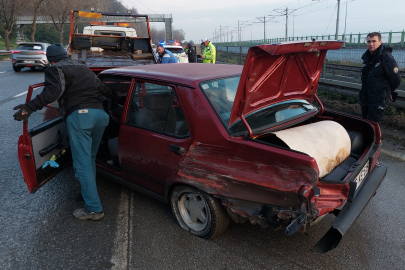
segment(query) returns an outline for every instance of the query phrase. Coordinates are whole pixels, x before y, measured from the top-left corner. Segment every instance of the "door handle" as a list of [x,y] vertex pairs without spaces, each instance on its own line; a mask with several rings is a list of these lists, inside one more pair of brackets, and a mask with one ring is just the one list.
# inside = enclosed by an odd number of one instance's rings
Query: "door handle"
[[169,150],[175,154],[177,155],[181,155],[185,152],[185,148],[183,147],[171,144],[169,147]]
[[61,130],[59,128],[57,135],[58,133],[58,139],[56,143],[54,144],[48,145],[48,146],[44,148],[39,151],[39,155],[42,157],[46,155],[52,151],[60,146],[63,138],[63,134]]

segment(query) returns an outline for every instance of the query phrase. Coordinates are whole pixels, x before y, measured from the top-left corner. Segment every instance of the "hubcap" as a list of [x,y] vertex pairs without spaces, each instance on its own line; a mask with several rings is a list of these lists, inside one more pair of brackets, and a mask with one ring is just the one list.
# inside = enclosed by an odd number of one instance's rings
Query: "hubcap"
[[207,214],[208,205],[202,195],[193,193],[188,193],[190,194],[185,194],[181,196],[181,198],[178,202],[178,206],[180,214],[188,227],[195,231],[203,231],[206,227],[208,223]]

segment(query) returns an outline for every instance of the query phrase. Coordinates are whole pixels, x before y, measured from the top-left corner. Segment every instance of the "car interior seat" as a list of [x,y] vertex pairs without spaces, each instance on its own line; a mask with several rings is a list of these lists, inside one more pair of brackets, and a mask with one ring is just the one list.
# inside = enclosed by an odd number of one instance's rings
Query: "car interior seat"
[[175,109],[171,106],[172,96],[170,93],[161,93],[159,94],[145,95],[142,99],[142,104],[145,106],[139,110],[135,115],[135,122],[136,126],[143,127],[154,131],[163,132],[174,134],[176,129],[176,113]]

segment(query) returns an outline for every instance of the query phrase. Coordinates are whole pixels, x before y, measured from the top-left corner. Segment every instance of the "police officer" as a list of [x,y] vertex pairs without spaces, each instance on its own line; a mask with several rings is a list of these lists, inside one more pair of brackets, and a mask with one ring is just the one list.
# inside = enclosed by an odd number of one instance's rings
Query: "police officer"
[[162,45],[158,45],[156,49],[158,53],[159,57],[159,59],[158,59],[160,64],[174,63],[178,63],[177,59],[175,57],[170,51],[166,50],[165,49]]
[[382,45],[381,36],[379,32],[372,32],[367,35],[367,46],[368,50],[362,55],[363,65],[361,76],[362,84],[361,90],[359,93],[359,97],[363,118],[379,123],[385,109],[387,101],[395,101],[396,93],[394,91],[399,87],[401,80],[397,63],[396,62],[391,54],[393,48]]
[[95,159],[105,127],[109,124],[109,116],[104,112],[102,100],[99,98],[99,94],[109,97],[118,102],[122,102],[121,98],[113,91],[100,81],[88,67],[70,59],[62,45],[58,44],[53,44],[47,48],[46,54],[48,61],[53,64],[45,70],[45,86],[42,92],[29,102],[16,106],[13,110],[18,110],[14,115],[14,120],[26,122],[32,113],[57,100],[67,127],[72,155],[74,169],[76,178],[80,183],[85,208],[76,209],[73,213],[74,217],[83,220],[88,219],[97,220],[104,217],[104,213],[97,190],[96,183],[96,170]]
[[191,43],[187,43],[189,44],[186,44],[185,49],[185,53],[187,54],[189,63],[195,63],[196,59],[196,53],[193,46],[192,47]]
[[216,56],[216,49],[214,45],[206,38],[203,38],[201,41],[201,45],[204,44],[205,48],[203,54],[199,55],[203,58],[203,63],[210,63],[215,64]]

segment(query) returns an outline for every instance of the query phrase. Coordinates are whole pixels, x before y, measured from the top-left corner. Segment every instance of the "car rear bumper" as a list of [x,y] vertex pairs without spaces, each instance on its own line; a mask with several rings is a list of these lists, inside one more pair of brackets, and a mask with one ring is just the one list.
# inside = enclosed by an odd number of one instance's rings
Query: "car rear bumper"
[[352,202],[347,201],[345,205],[335,219],[330,229],[312,249],[312,252],[317,253],[324,253],[336,248],[344,235],[357,219],[375,194],[385,177],[387,171],[387,167],[381,164],[375,166],[368,176],[361,188]]
[[31,61],[35,61],[35,63],[24,63],[24,60],[15,60],[17,61],[13,63],[13,66],[18,67],[48,67],[50,65],[48,61],[45,64],[43,60],[29,60]]

